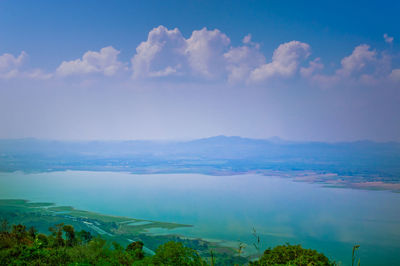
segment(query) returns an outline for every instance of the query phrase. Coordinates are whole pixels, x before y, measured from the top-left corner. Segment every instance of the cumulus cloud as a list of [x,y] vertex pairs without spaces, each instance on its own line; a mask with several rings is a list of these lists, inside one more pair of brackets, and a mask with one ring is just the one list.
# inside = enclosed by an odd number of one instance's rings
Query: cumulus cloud
[[132,59],[133,78],[144,78],[187,75],[196,78],[215,79],[219,78],[226,79],[232,83],[246,81],[261,81],[275,76],[288,77],[296,73],[302,60],[308,57],[310,53],[310,48],[308,44],[296,41],[284,43],[275,50],[271,64],[266,64],[264,55],[259,50],[259,45],[251,41],[251,33],[244,37],[242,41],[243,45],[235,47],[230,46],[231,41],[228,36],[217,29],[211,30],[205,28],[193,31],[190,37],[186,39],[177,28],[170,30],[162,25],[149,31],[147,40],[141,43],[136,49],[136,53]]
[[217,29],[213,30],[208,30],[205,28],[197,31],[194,31],[189,39],[187,39],[187,47],[185,51],[188,57],[189,63],[194,72],[208,78],[213,78],[219,75],[223,71],[224,65],[224,57],[223,55],[227,48],[230,43],[230,39],[226,35],[222,33]]
[[22,51],[18,57],[15,57],[14,55],[6,53],[0,56],[0,79],[8,79],[23,78],[43,80],[51,78],[53,74],[47,73],[40,69],[23,70],[25,64],[27,60],[28,56],[26,52]]
[[20,73],[20,69],[27,57],[27,55],[23,50],[18,57],[16,57],[11,54],[6,53],[0,56],[0,78],[7,79],[17,77]]
[[397,83],[400,83],[400,69],[393,69],[390,74],[389,77],[391,80]]
[[223,58],[223,54],[230,42],[229,38],[218,30],[208,30],[205,28],[197,31],[193,31],[189,39],[185,39],[177,28],[170,30],[163,26],[159,26],[149,32],[147,40],[141,43],[136,49],[136,53],[132,59],[133,77],[138,78],[170,76],[171,75],[189,75],[213,78],[220,75],[221,69],[225,69],[222,64]]
[[[350,81],[348,80],[357,81],[363,81],[370,82],[375,79],[374,75],[377,75],[383,67],[384,64],[387,64],[387,58],[383,56],[381,60],[378,60],[377,53],[374,49],[373,51],[370,46],[365,44],[361,44],[355,48],[349,56],[344,57],[341,61],[341,67],[337,69],[333,75],[326,75],[318,73],[314,73],[311,69],[302,69],[303,77],[310,78],[314,82],[324,87],[331,87],[342,81]],[[314,68],[316,67],[321,69],[322,67],[314,64]],[[310,68],[313,63],[310,61]]]
[[[232,46],[229,37],[217,29],[211,30],[205,28],[193,31],[189,38],[185,38],[177,28],[170,30],[163,26],[159,26],[149,32],[147,40],[141,43],[136,49],[136,53],[132,59],[133,78],[145,78],[175,76],[183,76],[187,78],[197,78],[226,80],[230,83],[247,83],[260,84],[271,79],[284,79],[292,77],[299,73],[303,77],[322,87],[331,87],[343,82],[357,82],[372,85],[389,79],[393,81],[397,79],[397,72],[391,69],[391,56],[385,52],[379,53],[366,44],[357,45],[352,52],[340,61],[340,67],[333,71],[333,74],[325,74],[325,67],[320,58],[309,61],[307,66],[300,66],[311,54],[309,44],[295,40],[279,45],[273,53],[272,62],[266,62],[265,57],[260,51],[259,44],[253,42],[251,34],[246,35],[242,40],[242,44],[238,46]],[[394,38],[384,34],[386,42],[392,42]]]
[[242,46],[238,47],[233,47],[227,52],[224,55],[225,60],[227,65],[226,68],[228,72],[228,82],[233,83],[240,82],[246,80],[249,76],[252,70],[256,68],[265,63],[265,57],[259,52],[258,47],[250,46]]
[[132,59],[133,76],[136,78],[141,77],[157,77],[181,74],[186,69],[182,66],[187,64],[187,60],[185,55],[186,43],[185,39],[177,28],[170,30],[163,26],[155,28],[149,32],[147,40],[141,43],[136,49],[136,53]]
[[[292,77],[299,73],[301,77],[308,80],[321,87],[332,87],[345,82],[353,84],[364,84],[374,86],[380,84],[397,84],[400,80],[400,69],[391,69],[392,57],[387,50],[379,53],[366,44],[357,45],[351,53],[340,61],[340,66],[330,74],[326,74],[325,66],[320,58],[315,58],[302,66],[303,62],[310,56],[310,46],[306,43],[294,40],[280,45],[274,50],[271,62],[266,62],[265,56],[260,52],[260,45],[253,42],[251,34],[246,35],[239,46],[232,46],[229,37],[217,29],[211,30],[204,28],[193,31],[186,39],[177,28],[169,29],[161,25],[153,29],[148,33],[148,37],[136,47],[136,51],[131,60],[133,78],[158,78],[174,76],[195,80],[200,79],[226,81],[231,84],[239,83],[260,84],[271,79],[284,79]],[[0,56],[0,79],[21,78],[46,80],[54,76],[63,77],[76,75],[82,77],[88,74],[98,74],[106,76],[113,76],[127,69],[126,64],[118,60],[119,51],[109,45],[98,51],[89,51],[83,54],[82,58],[70,61],[63,61],[53,73],[47,73],[40,69],[26,69],[25,64],[27,54],[23,52],[16,56],[7,53]],[[393,43],[393,38],[385,34],[384,37],[387,43]]]
[[264,64],[257,68],[252,71],[250,75],[250,80],[256,82],[262,81],[274,77],[282,77],[286,78],[294,75],[298,69],[299,65],[302,60],[307,58],[310,54],[310,47],[308,44],[297,41],[293,41],[282,44],[274,51],[271,63]]
[[49,79],[53,77],[53,74],[51,73],[47,73],[40,69],[35,69],[27,71],[23,73],[22,72],[22,76],[27,78],[39,80],[45,80]]
[[347,77],[358,72],[364,68],[370,63],[376,61],[377,57],[376,59],[377,54],[375,50],[370,50],[370,46],[365,44],[363,44],[358,46],[353,50],[352,54],[346,57],[341,60],[341,66],[342,66],[338,71],[337,69],[337,74],[340,75]]
[[111,46],[101,48],[100,52],[90,51],[86,52],[83,56],[82,59],[78,59],[70,61],[65,61],[57,68],[56,73],[57,75],[62,77],[74,75],[82,75],[94,73],[100,73],[106,76],[113,76],[123,67],[122,63],[118,61],[117,57],[120,52]]
[[389,36],[386,32],[383,36],[386,43],[391,44],[393,43],[394,39],[394,37]]
[[227,73],[227,79],[230,84],[246,81],[247,83],[251,72],[265,63],[265,57],[259,50],[260,45],[258,43],[254,43],[251,38],[252,38],[251,34],[247,34],[242,40],[243,45],[236,47],[231,47],[224,55]]
[[311,77],[314,73],[319,71],[323,69],[324,67],[325,66],[321,63],[321,59],[319,58],[314,59],[314,60],[309,62],[309,66],[307,67],[302,67],[300,70],[300,72],[303,77]]

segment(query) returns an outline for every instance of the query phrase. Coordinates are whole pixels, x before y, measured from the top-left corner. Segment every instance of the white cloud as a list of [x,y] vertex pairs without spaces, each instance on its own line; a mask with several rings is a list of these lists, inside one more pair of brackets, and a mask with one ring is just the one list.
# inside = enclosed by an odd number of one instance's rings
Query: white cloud
[[312,82],[323,88],[329,88],[335,85],[341,80],[339,76],[335,75],[330,75],[316,74],[312,76],[311,75],[310,79]]
[[[345,81],[354,81],[367,82],[371,83],[379,73],[388,63],[387,57],[383,56],[381,60],[378,60],[376,50],[371,50],[370,45],[362,44],[354,48],[354,49],[349,56],[345,57],[341,60],[341,67],[335,71],[334,75],[327,75],[316,73],[309,68],[301,70],[303,77],[309,78],[313,82],[325,88],[328,88],[336,85],[337,83]],[[313,66],[321,69],[322,67],[314,64]],[[313,63],[309,62],[311,67]]]
[[250,44],[251,42],[252,35],[250,34],[249,34],[245,36],[242,41],[244,44]]
[[298,69],[301,60],[307,58],[310,54],[310,47],[308,44],[297,41],[293,41],[282,44],[274,51],[271,63],[261,65],[261,66],[253,70],[250,75],[250,80],[256,82],[262,81],[277,76],[286,78],[294,75]]
[[265,62],[265,57],[259,52],[258,47],[241,46],[239,47],[232,47],[227,53],[223,54],[227,64],[228,80],[230,83],[234,83],[239,82],[245,80],[249,77],[250,72],[261,65]]
[[393,69],[390,74],[389,77],[391,80],[397,83],[400,83],[400,69]]
[[26,52],[22,51],[18,57],[16,57],[11,54],[6,53],[0,56],[0,79],[6,79],[25,78],[30,79],[45,80],[51,78],[52,74],[43,72],[45,71],[38,69],[22,70],[27,60],[28,56]]
[[18,57],[16,57],[11,54],[6,53],[0,56],[0,78],[7,79],[17,77],[20,73],[20,69],[27,57],[27,55],[23,50]]
[[207,78],[214,78],[220,75],[223,70],[224,72],[224,57],[223,55],[227,48],[230,43],[230,39],[226,35],[222,33],[217,29],[213,30],[208,30],[205,28],[197,31],[194,31],[189,39],[187,39],[187,46],[185,53],[188,57],[189,63],[192,69],[195,73]]
[[164,69],[163,70],[155,71],[148,73],[149,77],[165,77],[167,76],[179,74],[177,69],[180,68],[180,65],[179,65],[175,68],[168,66]]
[[386,43],[391,44],[393,43],[394,39],[394,37],[389,36],[386,32],[383,36]]
[[45,80],[49,79],[53,77],[53,74],[51,73],[45,73],[43,70],[39,69],[34,69],[23,73],[23,76],[31,79],[44,80]]
[[208,78],[215,78],[221,75],[225,68],[223,53],[228,50],[228,46],[230,42],[229,38],[218,30],[208,30],[205,28],[192,32],[190,38],[185,39],[177,28],[170,30],[163,26],[160,26],[150,31],[148,35],[148,39],[140,44],[136,49],[136,53],[132,59],[133,77],[135,78],[158,77],[174,75],[187,75],[198,76]]
[[300,74],[304,77],[311,77],[314,73],[323,69],[324,67],[325,66],[321,63],[321,59],[319,58],[314,59],[314,60],[309,62],[309,66],[307,67],[302,67],[300,70]]
[[193,31],[190,37],[186,39],[177,28],[170,30],[163,26],[159,26],[149,32],[147,40],[141,43],[136,49],[136,53],[132,59],[133,78],[163,77],[172,75],[179,76],[187,75],[196,78],[200,77],[208,79],[227,78],[228,82],[232,83],[244,81],[261,81],[275,76],[290,77],[296,73],[302,60],[308,57],[310,48],[308,44],[294,41],[281,45],[274,51],[272,63],[266,64],[264,55],[259,50],[259,44],[252,42],[250,33],[244,37],[242,46],[230,47],[230,40],[228,36],[216,29],[212,30],[205,28]]
[[337,70],[337,74],[340,75],[347,77],[358,72],[367,66],[367,64],[376,61],[376,56],[377,54],[375,50],[370,50],[370,46],[365,44],[364,44],[357,46],[353,51],[351,55],[346,57],[341,60],[341,65],[342,65],[341,69]]
[[150,31],[148,35],[148,39],[140,44],[136,49],[136,53],[132,60],[133,75],[135,78],[142,77],[155,77],[166,76],[175,74],[179,74],[184,70],[182,66],[183,64],[187,65],[187,60],[185,56],[186,41],[178,29],[168,30],[165,26],[160,26]]
[[117,57],[120,52],[111,46],[101,48],[100,52],[90,51],[86,52],[83,56],[82,59],[78,59],[70,61],[63,61],[56,71],[57,75],[61,76],[82,75],[94,73],[100,73],[106,76],[114,76],[117,72],[123,68],[123,64],[118,61]]
[[[231,42],[228,36],[216,29],[212,30],[205,28],[193,31],[189,38],[185,38],[177,28],[170,30],[162,25],[149,31],[147,40],[142,42],[137,46],[135,55],[131,58],[133,78],[156,78],[172,76],[177,76],[196,79],[201,78],[211,80],[226,80],[230,83],[254,83],[266,81],[272,78],[284,79],[294,76],[299,72],[301,76],[322,87],[331,87],[344,82],[374,86],[386,82],[400,82],[400,69],[392,69],[391,64],[392,56],[386,52],[379,53],[366,44],[362,44],[354,48],[350,55],[343,58],[339,67],[331,75],[323,73],[324,65],[319,57],[308,62],[308,66],[300,67],[301,62],[310,56],[310,47],[307,43],[292,41],[279,45],[273,53],[272,61],[267,63],[265,57],[260,51],[260,45],[253,42],[251,34],[245,35],[240,46],[231,46]],[[87,51],[81,58],[70,61],[63,61],[54,73],[47,73],[39,69],[27,69],[24,65],[27,55],[24,51],[17,56],[6,54],[0,55],[0,79],[20,78],[45,80],[57,76],[64,76],[94,74],[101,74],[107,76],[112,76],[127,69],[125,64],[118,60],[119,51],[109,45],[98,51]],[[384,37],[387,42],[393,42],[393,38],[385,34]]]

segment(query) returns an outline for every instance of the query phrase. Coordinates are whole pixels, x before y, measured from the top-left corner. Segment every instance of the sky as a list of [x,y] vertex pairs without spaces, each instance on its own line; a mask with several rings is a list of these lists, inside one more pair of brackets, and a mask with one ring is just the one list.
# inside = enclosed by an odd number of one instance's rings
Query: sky
[[262,138],[279,137],[290,140],[331,142],[364,140],[385,141],[400,141],[400,22],[398,1],[294,1],[201,1],[18,1],[0,0],[0,138],[33,138],[66,140],[191,139],[222,135]]

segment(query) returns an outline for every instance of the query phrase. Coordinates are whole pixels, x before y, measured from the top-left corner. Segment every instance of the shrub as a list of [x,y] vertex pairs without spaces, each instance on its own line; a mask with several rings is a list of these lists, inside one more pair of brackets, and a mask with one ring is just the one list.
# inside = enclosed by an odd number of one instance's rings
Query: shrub
[[261,258],[257,261],[252,263],[252,265],[295,265],[299,266],[318,265],[333,265],[325,255],[321,253],[319,253],[315,250],[302,248],[301,245],[293,245],[287,244],[274,247],[273,249],[269,248],[265,250]]

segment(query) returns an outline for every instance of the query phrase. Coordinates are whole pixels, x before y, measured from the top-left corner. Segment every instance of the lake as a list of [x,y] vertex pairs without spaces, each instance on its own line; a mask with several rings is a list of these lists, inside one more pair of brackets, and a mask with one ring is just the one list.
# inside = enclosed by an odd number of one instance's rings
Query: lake
[[351,251],[354,244],[361,244],[359,252],[362,265],[400,265],[400,194],[387,191],[360,190],[325,187],[321,184],[295,182],[288,178],[250,174],[227,176],[213,176],[197,174],[170,174],[140,175],[118,172],[98,172],[67,171],[59,172],[25,174],[20,172],[8,173],[0,173],[0,199],[16,198],[57,203],[57,205],[69,205],[79,209],[143,219],[190,224],[195,227],[177,229],[168,231],[156,230],[151,233],[176,233],[190,236],[231,241],[240,241],[249,244],[248,252],[255,252],[250,246],[254,241],[251,228],[256,228],[264,248],[286,243],[297,244],[323,252],[330,258],[348,265],[351,261]]

